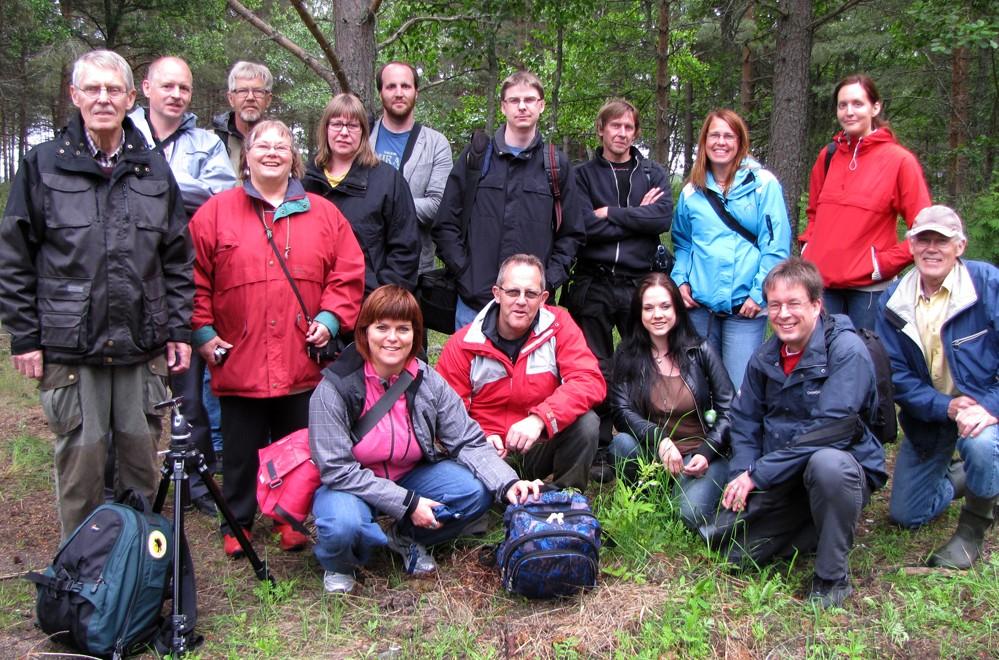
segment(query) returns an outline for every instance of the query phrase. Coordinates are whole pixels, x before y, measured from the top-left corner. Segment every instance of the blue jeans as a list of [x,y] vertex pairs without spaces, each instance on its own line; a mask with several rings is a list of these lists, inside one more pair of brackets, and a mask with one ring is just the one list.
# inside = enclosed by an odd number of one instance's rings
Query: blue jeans
[[687,310],[696,331],[707,341],[721,358],[735,389],[738,390],[742,384],[746,367],[755,350],[763,343],[767,321],[766,316],[762,314],[750,320],[737,314],[722,316],[713,313],[703,306]]
[[922,461],[907,438],[903,440],[897,454],[888,516],[899,525],[912,528],[920,526],[932,520],[946,509],[954,497],[954,489],[947,475],[955,446],[964,463],[967,491],[978,498],[989,499],[999,495],[999,426],[993,424],[976,437],[955,438],[953,442],[942,443],[932,455]]
[[[368,564],[373,550],[387,544],[387,538],[375,519],[376,513],[371,506],[355,495],[321,486],[315,496],[313,508],[318,537],[314,550],[317,559],[324,569],[342,573],[351,573],[355,568]],[[423,497],[440,502],[462,517],[444,523],[440,529],[416,528],[408,516],[396,523],[400,535],[424,545],[434,545],[457,537],[467,525],[482,516],[491,506],[493,498],[478,479],[465,467],[451,460],[435,463],[422,463],[397,482],[399,486],[414,491]]]
[[204,375],[202,403],[207,414],[211,433],[211,438],[214,451],[218,453],[223,451],[223,444],[221,428],[221,411],[219,401],[212,392],[210,387],[211,379],[211,373],[209,369],[204,369]]
[[[673,494],[679,501],[681,519],[686,526],[693,530],[713,519],[717,511],[724,486],[727,482],[728,470],[728,462],[725,458],[716,457],[711,462],[706,473],[702,477],[679,476]],[[655,448],[642,447],[632,435],[625,433],[617,433],[609,446],[609,453],[613,458],[615,466],[626,477],[633,477],[636,466],[635,461],[641,456],[648,461],[658,460]],[[690,460],[691,455],[684,458],[685,465]]]
[[864,328],[874,331],[876,318],[879,311],[878,301],[883,291],[865,291],[853,289],[825,289],[823,296],[823,304],[825,311],[831,314],[845,314],[850,318],[856,328]]
[[459,330],[473,321],[475,317],[481,309],[472,308],[463,301],[460,296],[457,299],[455,319],[455,331]]

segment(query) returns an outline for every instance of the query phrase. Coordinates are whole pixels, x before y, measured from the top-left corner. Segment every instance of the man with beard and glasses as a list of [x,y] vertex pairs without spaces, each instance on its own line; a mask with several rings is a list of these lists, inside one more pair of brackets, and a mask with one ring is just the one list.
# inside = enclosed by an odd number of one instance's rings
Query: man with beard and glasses
[[244,138],[255,125],[263,119],[272,99],[273,76],[265,65],[246,61],[238,61],[231,70],[228,77],[228,92],[227,97],[232,110],[218,115],[213,120],[213,128],[228,150],[233,169],[239,175],[240,156]]

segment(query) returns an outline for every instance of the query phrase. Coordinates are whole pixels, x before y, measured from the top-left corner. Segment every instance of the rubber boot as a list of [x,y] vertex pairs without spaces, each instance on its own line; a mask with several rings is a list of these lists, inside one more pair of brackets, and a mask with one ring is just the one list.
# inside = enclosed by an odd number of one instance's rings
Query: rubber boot
[[947,476],[952,485],[954,492],[953,501],[962,498],[966,492],[966,475],[963,461],[959,459],[955,459],[951,463],[948,469]]
[[980,498],[968,492],[965,499],[965,504],[961,511],[956,531],[949,541],[931,555],[928,564],[929,566],[965,570],[970,568],[977,559],[981,551],[985,533],[993,522],[993,509],[998,498]]

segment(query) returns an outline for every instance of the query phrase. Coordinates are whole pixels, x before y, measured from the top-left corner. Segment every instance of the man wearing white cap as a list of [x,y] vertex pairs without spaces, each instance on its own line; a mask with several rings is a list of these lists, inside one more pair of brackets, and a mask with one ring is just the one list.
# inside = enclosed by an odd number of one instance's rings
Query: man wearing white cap
[[[941,514],[955,498],[965,497],[956,532],[946,544],[933,552],[928,565],[962,569],[970,568],[981,552],[985,532],[993,523],[994,507],[999,496],[999,317],[999,269],[989,263],[961,260],[967,243],[960,218],[952,209],[940,205],[927,207],[917,215],[907,237],[916,267],[883,294],[876,327],[891,359],[896,401],[901,407],[900,420],[905,436],[897,455],[889,513],[896,523],[914,529]],[[960,459],[953,457],[956,448]]]

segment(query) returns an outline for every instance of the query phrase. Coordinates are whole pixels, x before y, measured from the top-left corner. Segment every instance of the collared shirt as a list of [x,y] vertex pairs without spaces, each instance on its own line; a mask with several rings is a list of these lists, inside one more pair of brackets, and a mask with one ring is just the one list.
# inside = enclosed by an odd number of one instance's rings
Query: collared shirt
[[118,146],[115,151],[109,154],[105,154],[96,144],[87,130],[83,131],[90,152],[102,169],[108,170],[112,169],[117,162],[122,152],[124,146],[125,138],[124,130],[122,130]]
[[915,302],[915,324],[921,341],[924,358],[930,373],[931,381],[935,389],[944,394],[954,396],[958,394],[944,352],[941,331],[949,305],[951,293],[956,276],[953,268],[938,290],[929,296],[924,295],[921,286],[917,288],[917,298]]

